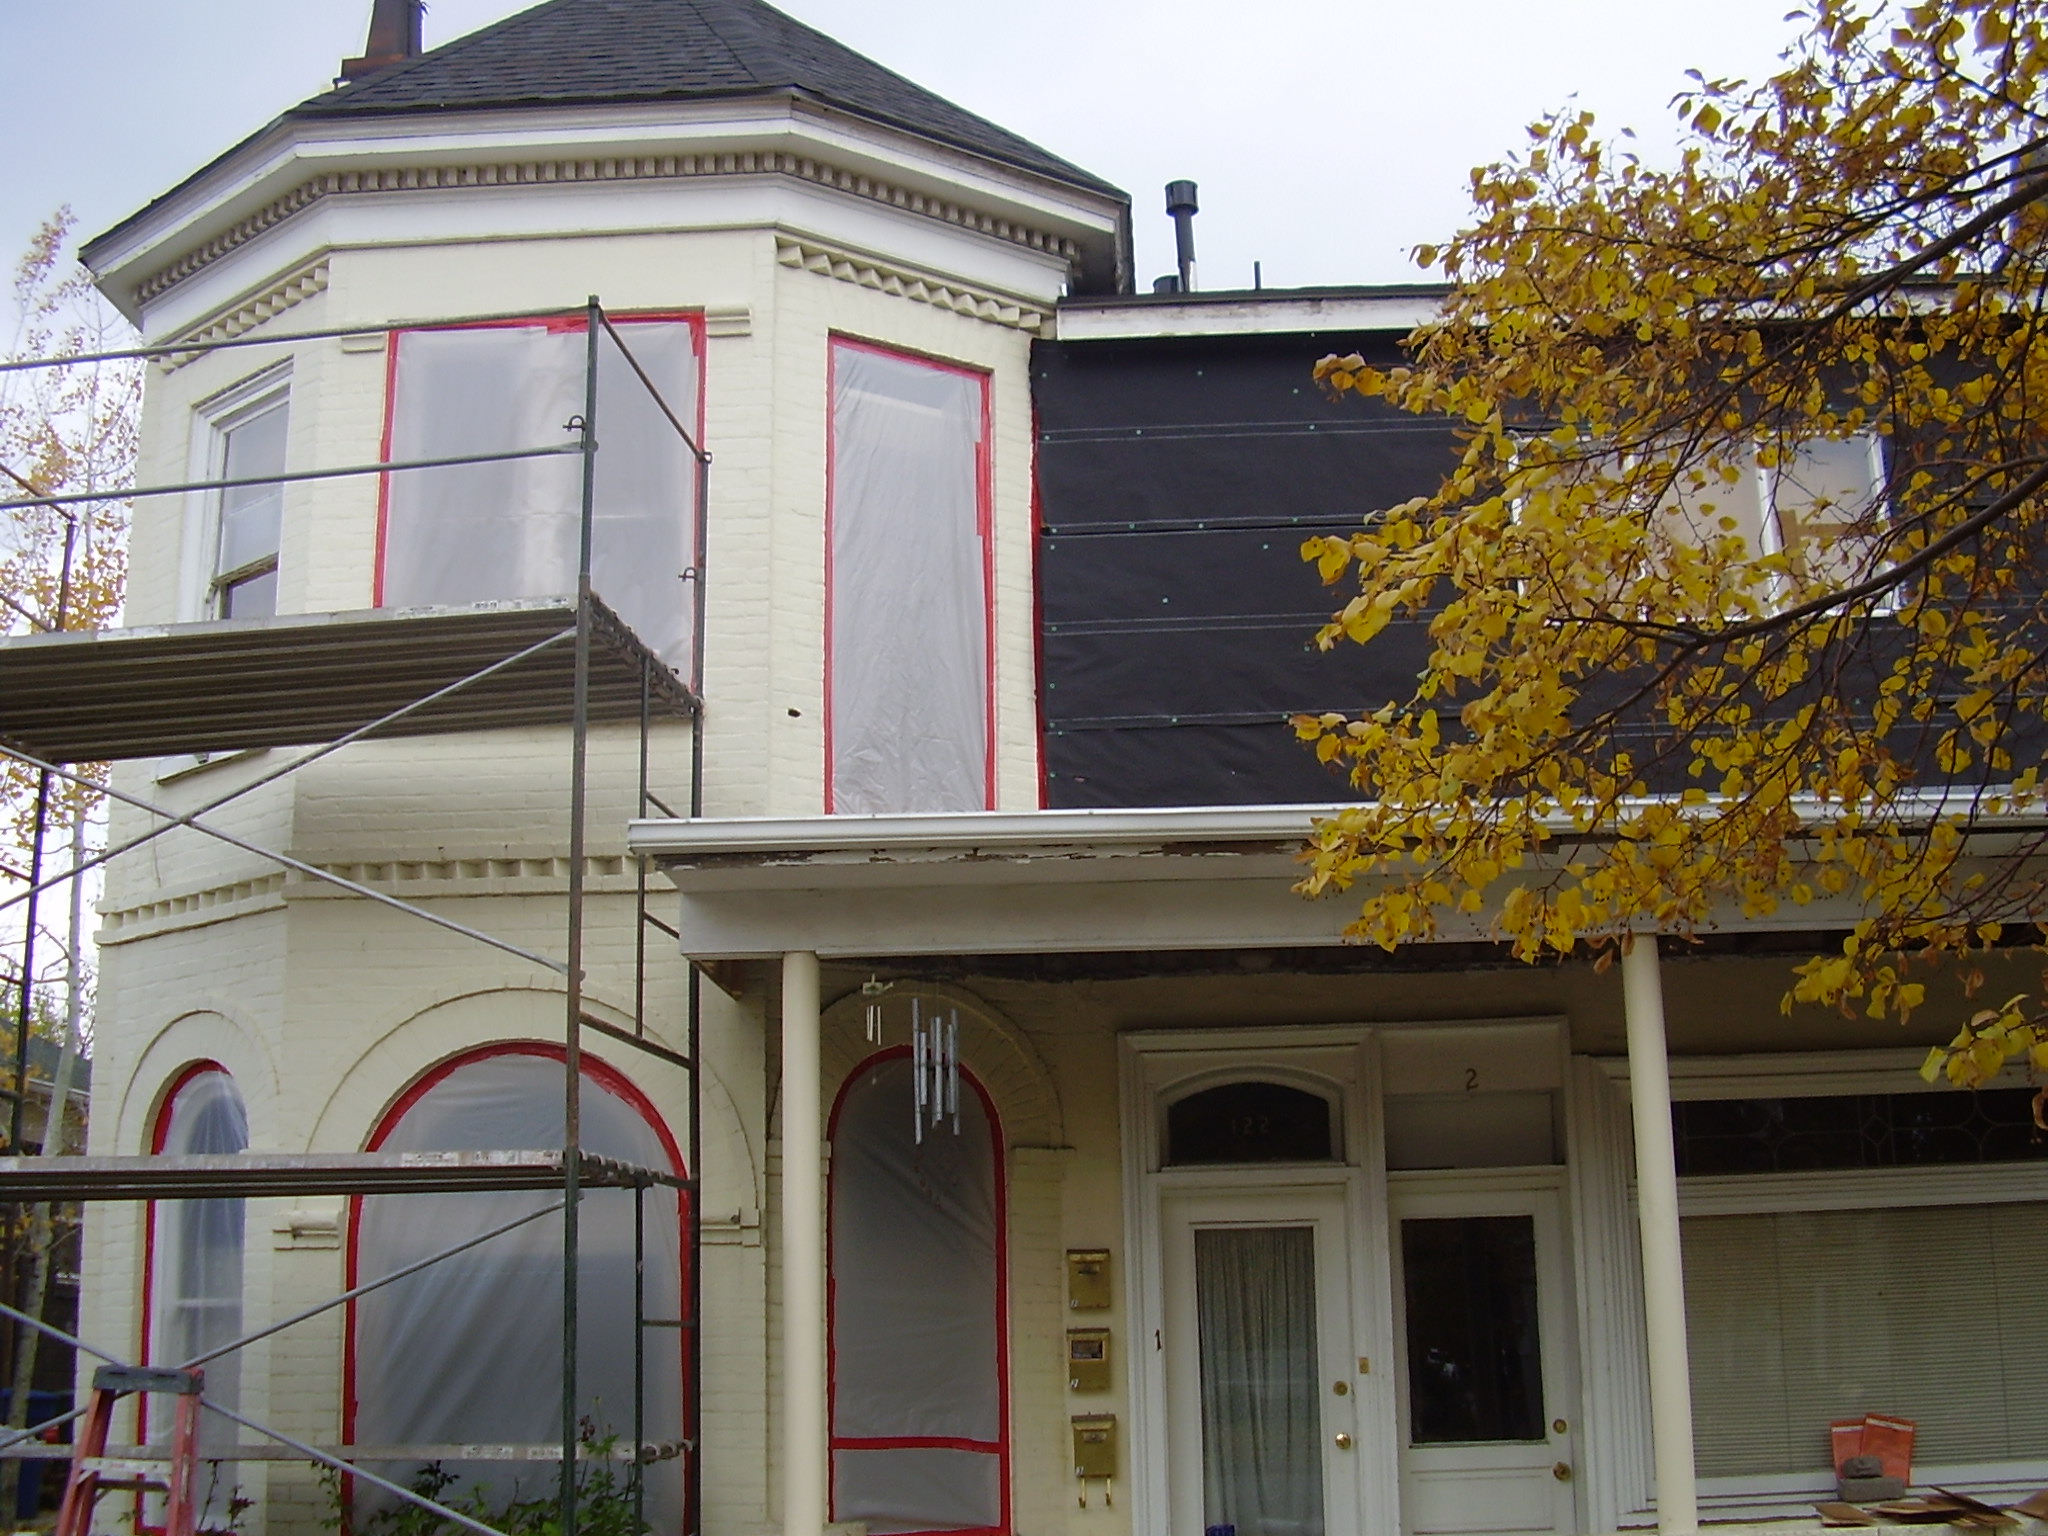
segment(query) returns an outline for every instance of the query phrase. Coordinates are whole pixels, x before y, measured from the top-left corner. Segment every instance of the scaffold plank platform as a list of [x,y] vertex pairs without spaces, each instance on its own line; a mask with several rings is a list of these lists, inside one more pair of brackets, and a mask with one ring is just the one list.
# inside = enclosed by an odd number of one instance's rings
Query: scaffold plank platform
[[[357,1462],[560,1462],[560,1443],[447,1443],[325,1444],[315,1447],[338,1460]],[[266,1443],[247,1443],[209,1447],[197,1458],[204,1462],[305,1462],[305,1455],[288,1445]],[[63,1460],[74,1454],[71,1445],[32,1440],[0,1447],[0,1460]],[[107,1458],[146,1463],[166,1463],[169,1453],[164,1445],[109,1445]],[[605,1448],[585,1444],[578,1448],[578,1460],[632,1463],[635,1459],[630,1442]],[[645,1465],[675,1459],[688,1449],[688,1442],[645,1442],[638,1460]]]
[[[315,1194],[393,1194],[468,1191],[544,1191],[563,1187],[568,1160],[560,1150],[321,1154],[202,1154],[123,1156],[0,1157],[0,1201],[75,1201],[228,1198]],[[585,1152],[578,1158],[579,1182],[583,1188],[690,1187],[691,1181],[668,1171],[644,1167]]]
[[[573,706],[575,602],[564,597],[448,607],[305,614],[0,639],[0,739],[52,761],[73,763],[317,744],[342,736],[534,647],[534,653],[372,733],[380,738],[567,723]],[[588,717],[594,721],[638,721],[645,694],[656,717],[694,714],[689,687],[601,602],[594,602]]]

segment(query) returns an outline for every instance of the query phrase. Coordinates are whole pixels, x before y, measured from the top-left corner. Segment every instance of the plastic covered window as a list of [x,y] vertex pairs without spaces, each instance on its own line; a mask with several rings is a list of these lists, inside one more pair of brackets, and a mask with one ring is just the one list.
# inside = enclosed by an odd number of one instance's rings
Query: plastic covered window
[[[363,1297],[353,1312],[355,1387],[350,1438],[355,1444],[560,1443],[562,1224],[544,1217]],[[466,1060],[428,1082],[372,1142],[384,1151],[547,1149],[563,1145],[563,1066],[557,1056],[517,1052]],[[632,1439],[634,1371],[634,1195],[629,1190],[591,1190],[581,1204],[579,1414],[597,1438]],[[352,1268],[357,1282],[383,1275],[557,1199],[545,1193],[450,1193],[371,1197],[357,1202]],[[665,1134],[617,1084],[586,1070],[582,1095],[582,1142],[589,1151],[645,1166],[681,1171]],[[681,1208],[676,1190],[655,1188],[644,1199],[645,1315],[675,1320],[682,1310]],[[652,1442],[683,1439],[680,1331],[655,1329],[647,1332],[644,1425]],[[545,1496],[554,1487],[555,1465],[448,1461],[457,1496],[475,1487],[494,1508],[515,1497]],[[676,1530],[681,1522],[681,1463],[671,1458],[647,1468],[647,1516],[657,1530]],[[420,1470],[418,1464],[374,1468],[401,1483]]]
[[[385,476],[379,598],[382,606],[460,605],[507,598],[573,597],[577,586],[581,513],[581,458],[565,455],[397,472]],[[566,424],[584,411],[587,340],[580,320],[402,332],[394,338],[387,457],[393,462],[513,452],[575,442]],[[592,577],[594,591],[674,670],[689,675],[692,601],[682,574],[694,565],[696,471],[687,447],[616,346],[600,337]],[[676,417],[688,426],[697,421],[699,373],[695,327],[685,320],[619,320],[616,326]]]
[[871,1534],[994,1530],[1006,1525],[1006,1425],[1002,1382],[1001,1189],[996,1160],[996,1128],[978,1091],[963,1080],[958,1134],[947,1124],[915,1134],[911,1062],[901,1053],[865,1067],[847,1089],[833,1123],[830,1203],[832,1396],[831,1457],[834,1519],[865,1521]]
[[839,813],[941,812],[985,810],[992,804],[988,587],[989,535],[984,376],[843,341],[832,345],[827,618],[827,809]]
[[[153,1209],[151,1283],[151,1360],[174,1367],[238,1338],[243,1331],[245,1201],[223,1198],[159,1202]],[[216,1067],[204,1067],[186,1076],[166,1099],[152,1149],[162,1156],[241,1153],[250,1144],[246,1106],[230,1074]],[[239,1404],[240,1356],[230,1353],[204,1364],[206,1396],[231,1409]],[[226,1476],[201,1483],[209,1519],[226,1518],[233,1493],[232,1465]],[[234,1443],[235,1427],[215,1415],[201,1415],[201,1449]],[[166,1442],[172,1425],[166,1398],[145,1403],[147,1438]]]

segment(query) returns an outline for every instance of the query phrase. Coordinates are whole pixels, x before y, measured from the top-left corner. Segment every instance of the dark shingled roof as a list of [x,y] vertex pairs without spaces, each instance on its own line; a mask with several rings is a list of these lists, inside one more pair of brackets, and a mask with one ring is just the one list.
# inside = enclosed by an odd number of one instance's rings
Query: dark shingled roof
[[488,28],[309,100],[289,115],[307,117],[394,114],[522,105],[716,99],[794,93],[1072,185],[1121,196],[1116,187],[911,82],[759,0],[548,0]]

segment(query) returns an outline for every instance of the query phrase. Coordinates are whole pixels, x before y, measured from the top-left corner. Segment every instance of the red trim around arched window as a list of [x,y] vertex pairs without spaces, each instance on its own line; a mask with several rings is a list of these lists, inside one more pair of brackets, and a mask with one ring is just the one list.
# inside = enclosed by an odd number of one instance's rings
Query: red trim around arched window
[[[991,1094],[974,1074],[963,1066],[960,1078],[978,1097],[987,1119],[995,1199],[995,1345],[1000,1439],[995,1443],[948,1437],[842,1438],[830,1430],[829,1417],[837,1411],[836,1286],[831,1272],[833,1201],[829,1180],[838,1178],[839,1159],[830,1159],[828,1178],[826,1252],[828,1448],[828,1477],[834,1472],[830,1451],[927,1448],[993,1452],[998,1460],[1000,1508],[999,1526],[919,1532],[919,1536],[1005,1536],[1013,1527],[1011,1488],[1011,1398],[1008,1349],[1007,1240],[1007,1188],[1002,1121]],[[910,1055],[909,1046],[896,1046],[873,1052],[848,1073],[833,1101],[826,1132],[828,1146],[836,1139],[841,1113],[851,1088],[876,1064]],[[836,1486],[830,1493],[836,1519]]]
[[[508,1041],[475,1048],[440,1061],[416,1078],[378,1118],[364,1149],[378,1151],[407,1114],[432,1089],[465,1066],[504,1056],[529,1056],[560,1062],[567,1060],[563,1045],[540,1041]],[[687,1173],[680,1147],[652,1100],[632,1081],[611,1064],[586,1052],[581,1059],[583,1078],[622,1099],[654,1131],[670,1164],[669,1171],[681,1177]],[[356,1387],[356,1305],[352,1302],[345,1307],[342,1397],[343,1443],[354,1441],[358,1405]],[[345,1287],[353,1290],[360,1282],[358,1245],[363,1197],[350,1198],[345,1249]],[[679,1243],[681,1295],[688,1297],[689,1245]],[[688,1400],[688,1352],[682,1338],[683,1330],[678,1330],[684,1400]],[[678,1191],[678,1218],[688,1222],[690,1191]]]

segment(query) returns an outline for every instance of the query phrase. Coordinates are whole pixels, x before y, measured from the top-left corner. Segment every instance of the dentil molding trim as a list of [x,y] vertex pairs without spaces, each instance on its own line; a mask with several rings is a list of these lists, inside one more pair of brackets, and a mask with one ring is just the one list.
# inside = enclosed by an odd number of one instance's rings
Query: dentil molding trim
[[570,158],[329,172],[314,176],[174,262],[145,277],[136,285],[135,300],[143,305],[297,213],[327,197],[465,188],[782,174],[1064,258],[1071,270],[1080,254],[1077,242],[972,208],[794,153],[767,151],[726,151],[721,153]]

